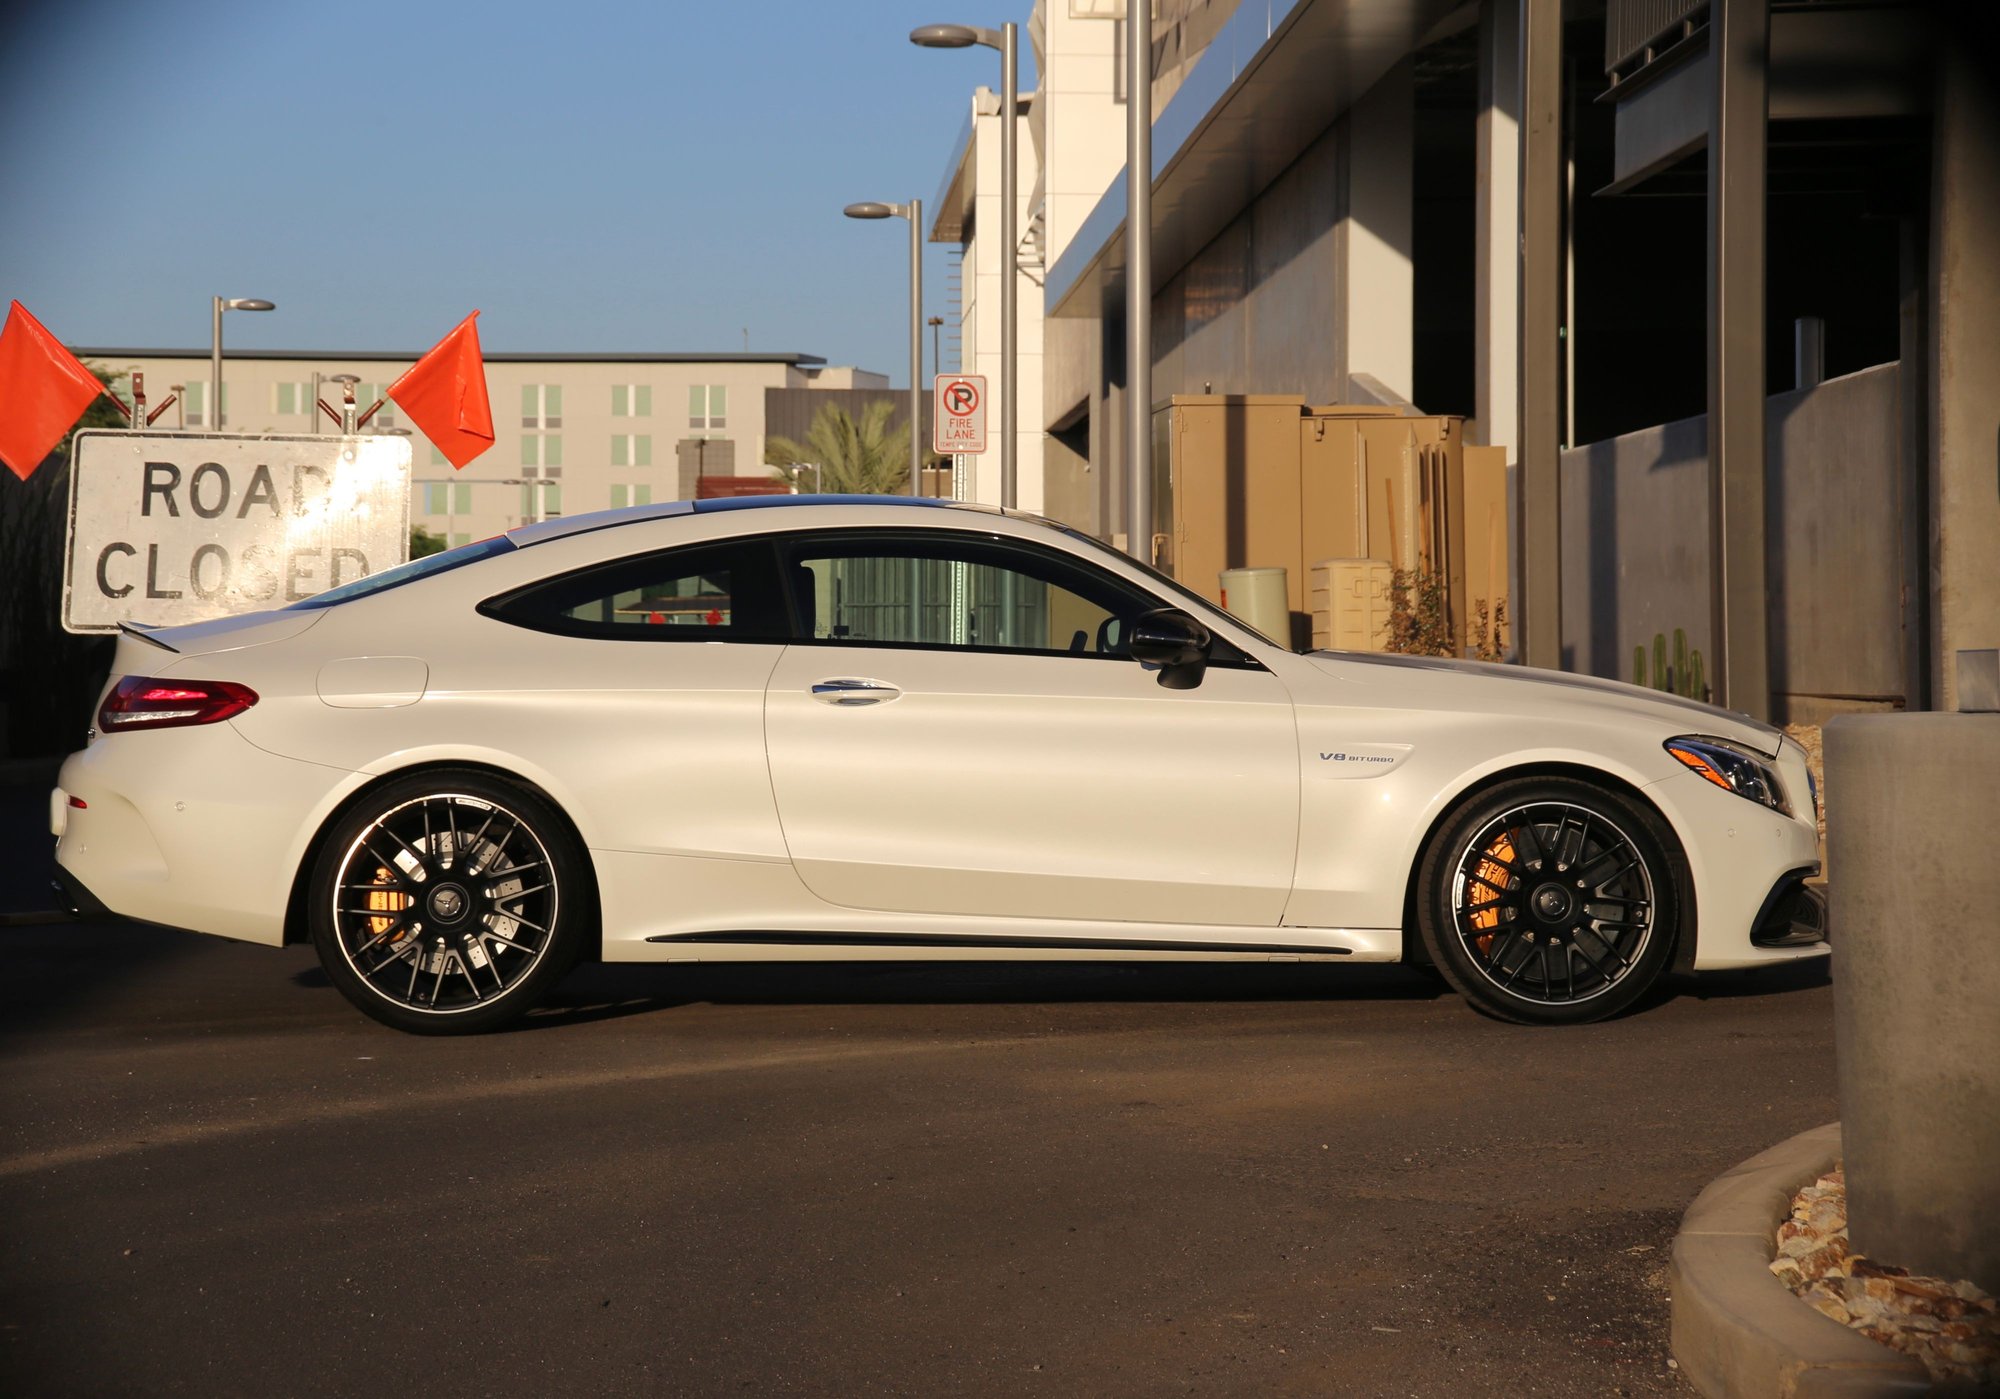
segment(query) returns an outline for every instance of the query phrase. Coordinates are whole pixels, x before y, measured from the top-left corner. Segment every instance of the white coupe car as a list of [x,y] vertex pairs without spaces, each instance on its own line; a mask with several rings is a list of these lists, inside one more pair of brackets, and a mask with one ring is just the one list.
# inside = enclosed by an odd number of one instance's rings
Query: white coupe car
[[89,744],[65,762],[52,803],[60,885],[71,907],[274,945],[311,939],[332,981],[365,1013],[408,1031],[490,1029],[531,1008],[579,957],[658,962],[918,958],[1156,958],[1430,963],[1478,1009],[1524,1023],[1593,1021],[1631,1005],[1668,971],[1740,968],[1827,953],[1816,894],[1815,796],[1800,746],[1746,717],[1615,682],[1514,667],[1358,653],[1296,654],[1102,543],[1027,514],[892,498],[772,497],[642,507],[550,520],[399,567],[280,610],[122,636]]

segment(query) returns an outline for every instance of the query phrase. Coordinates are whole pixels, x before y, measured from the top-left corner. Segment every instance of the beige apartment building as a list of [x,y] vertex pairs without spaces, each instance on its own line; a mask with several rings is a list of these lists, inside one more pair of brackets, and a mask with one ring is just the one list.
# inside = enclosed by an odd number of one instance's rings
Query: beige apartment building
[[[412,521],[459,544],[550,516],[696,496],[701,477],[764,477],[767,391],[807,389],[888,389],[887,377],[798,353],[487,354],[484,360],[497,440],[491,450],[456,471],[393,402],[385,402],[363,430],[410,435],[413,447]],[[215,416],[209,355],[196,351],[77,347],[73,353],[114,377],[113,390],[129,404],[133,374],[141,373],[149,405],[156,407],[175,391],[181,397],[154,425],[155,430],[297,433],[338,431],[336,422],[314,410],[315,395],[338,409],[344,387],[334,376],[353,374],[357,402],[364,411],[417,359],[414,352],[231,351],[224,364],[221,418]]]

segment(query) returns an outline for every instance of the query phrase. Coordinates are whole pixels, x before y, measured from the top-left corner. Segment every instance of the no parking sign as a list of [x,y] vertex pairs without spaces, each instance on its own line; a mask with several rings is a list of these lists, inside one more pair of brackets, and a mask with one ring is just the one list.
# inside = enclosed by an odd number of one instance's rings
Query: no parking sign
[[986,449],[986,377],[974,374],[938,375],[934,380],[934,449],[941,455],[983,453]]

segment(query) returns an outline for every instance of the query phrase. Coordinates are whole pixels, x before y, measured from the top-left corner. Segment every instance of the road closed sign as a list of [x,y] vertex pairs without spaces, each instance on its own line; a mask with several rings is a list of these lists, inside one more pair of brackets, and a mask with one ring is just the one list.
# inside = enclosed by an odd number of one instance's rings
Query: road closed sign
[[163,627],[285,605],[406,561],[412,446],[405,436],[238,435],[104,430],[77,433],[73,461],[63,614],[64,629],[82,633],[112,631],[125,621]]
[[934,381],[934,449],[940,454],[977,454],[986,451],[986,379],[981,374],[937,375]]

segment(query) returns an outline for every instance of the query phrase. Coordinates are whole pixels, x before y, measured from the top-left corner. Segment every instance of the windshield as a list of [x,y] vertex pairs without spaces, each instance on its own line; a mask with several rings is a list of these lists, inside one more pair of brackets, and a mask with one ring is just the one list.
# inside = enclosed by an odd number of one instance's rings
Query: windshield
[[424,577],[440,573],[499,554],[512,551],[516,546],[506,536],[501,535],[412,560],[403,564],[327,590],[289,605],[283,610],[302,610],[329,607],[400,586]]
[[1270,637],[1242,618],[1219,607],[1143,561],[1132,557],[1095,537],[1053,520],[1045,520],[1052,528],[1136,568],[1158,587],[1182,600],[1198,614],[1225,617],[1229,623],[1255,636],[1281,651],[1292,652],[1293,648]]

